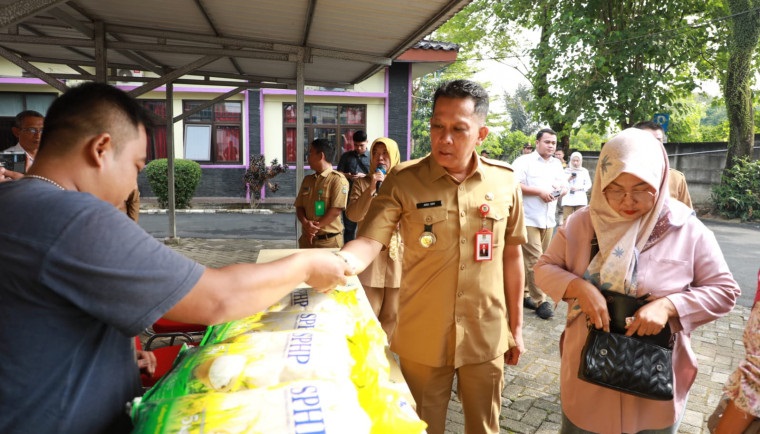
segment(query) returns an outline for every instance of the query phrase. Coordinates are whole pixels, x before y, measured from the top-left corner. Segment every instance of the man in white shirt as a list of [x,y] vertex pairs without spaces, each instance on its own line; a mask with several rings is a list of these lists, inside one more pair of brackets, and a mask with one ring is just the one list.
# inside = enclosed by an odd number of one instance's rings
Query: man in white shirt
[[546,128],[537,132],[534,152],[519,157],[512,163],[516,177],[521,184],[527,237],[527,241],[522,247],[526,274],[525,285],[524,307],[535,310],[538,316],[543,319],[550,319],[553,315],[551,305],[546,296],[535,284],[533,267],[543,252],[549,247],[556,221],[557,200],[568,192],[568,185],[561,162],[553,156],[557,145],[557,135],[553,130]]
[[[24,154],[26,158],[24,171],[28,171],[34,161],[39,146],[42,133],[44,126],[44,117],[41,113],[31,110],[25,110],[16,115],[12,132],[14,136],[18,138],[18,143],[14,146],[3,151],[3,153]],[[21,174],[12,171],[7,168],[3,175],[9,178],[14,179],[21,177]]]

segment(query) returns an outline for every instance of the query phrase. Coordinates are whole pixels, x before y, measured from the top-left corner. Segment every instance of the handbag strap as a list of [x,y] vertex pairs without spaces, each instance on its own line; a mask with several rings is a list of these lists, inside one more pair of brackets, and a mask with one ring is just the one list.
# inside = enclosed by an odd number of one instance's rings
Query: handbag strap
[[[594,231],[593,237],[591,241],[590,259],[590,263],[599,251],[599,247],[598,240]],[[760,283],[759,286],[760,288]]]

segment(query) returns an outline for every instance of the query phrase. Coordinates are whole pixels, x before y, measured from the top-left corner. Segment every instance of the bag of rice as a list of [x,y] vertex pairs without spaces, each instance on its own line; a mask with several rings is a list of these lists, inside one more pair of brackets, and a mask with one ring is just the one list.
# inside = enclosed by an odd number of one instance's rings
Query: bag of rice
[[248,389],[266,387],[290,381],[308,379],[349,380],[354,360],[349,353],[347,342],[343,336],[309,330],[302,331],[257,333],[244,335],[245,340],[241,339],[233,343],[209,345],[190,349],[160,381],[145,394],[144,400],[157,400],[191,394],[214,392],[232,392]]
[[315,433],[358,434],[369,433],[371,428],[369,417],[358,404],[355,388],[348,381],[336,382],[315,380],[285,383],[275,387],[249,390],[232,393],[214,393],[190,395],[172,399],[146,401],[137,399],[133,405],[132,416],[135,427],[133,433],[169,434],[180,433],[194,434],[209,433],[244,434],[255,433],[301,434]]
[[255,316],[210,327],[201,345],[205,345],[228,342],[233,342],[238,337],[246,334],[262,332],[300,330],[329,331],[344,337],[353,333],[355,317],[348,309],[343,308],[327,312],[284,311],[259,314]]
[[397,434],[420,434],[425,432],[427,424],[419,418],[412,406],[404,396],[405,394],[393,383],[382,381],[374,386],[359,390],[359,400],[362,407],[368,414],[372,422],[372,434],[379,434],[392,433]]
[[335,309],[339,304],[336,298],[333,294],[320,293],[310,288],[300,288],[295,290],[268,308],[265,312],[294,311],[305,311],[312,312],[327,311]]

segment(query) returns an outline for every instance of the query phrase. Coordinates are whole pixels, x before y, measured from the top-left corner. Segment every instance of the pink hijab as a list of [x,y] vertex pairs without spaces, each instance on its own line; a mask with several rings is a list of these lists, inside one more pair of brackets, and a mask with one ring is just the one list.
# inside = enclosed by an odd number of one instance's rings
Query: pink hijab
[[[666,152],[662,144],[648,131],[631,128],[623,131],[604,144],[598,160],[590,202],[590,215],[599,245],[599,252],[589,265],[587,273],[598,287],[624,293],[636,294],[636,285],[635,272],[638,256],[652,233],[669,196],[667,175],[670,168]],[[655,203],[651,210],[637,220],[630,220],[621,216],[610,207],[603,193],[604,189],[622,173],[630,173],[656,189]]]

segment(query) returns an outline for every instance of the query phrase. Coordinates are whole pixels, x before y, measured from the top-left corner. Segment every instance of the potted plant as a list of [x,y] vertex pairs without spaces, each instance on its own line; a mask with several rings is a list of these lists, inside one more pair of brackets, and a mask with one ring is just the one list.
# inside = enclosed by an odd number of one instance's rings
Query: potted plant
[[264,187],[268,187],[271,192],[276,192],[279,188],[279,184],[270,181],[279,174],[287,172],[287,166],[279,164],[277,159],[272,160],[269,167],[266,166],[264,155],[256,154],[250,157],[250,162],[249,166],[245,172],[243,178],[244,183],[248,186],[251,195],[251,199],[250,203],[252,208],[257,208],[260,202],[262,192]]

